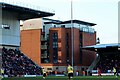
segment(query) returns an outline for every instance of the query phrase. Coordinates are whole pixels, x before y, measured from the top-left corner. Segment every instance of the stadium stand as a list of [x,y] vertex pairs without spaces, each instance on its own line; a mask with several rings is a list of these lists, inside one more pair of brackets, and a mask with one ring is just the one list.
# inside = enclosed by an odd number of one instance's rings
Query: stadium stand
[[96,69],[98,67],[101,69],[102,73],[111,73],[113,69],[114,66],[117,70],[119,74],[120,72],[120,54],[119,53],[117,54],[100,54],[100,60],[97,64],[95,68]]
[[[96,66],[93,67],[95,68],[88,70],[91,71],[93,72],[91,73],[96,75],[97,71],[97,67],[98,68],[101,70],[102,74],[107,75],[114,75],[113,72],[113,67],[115,67],[117,72],[117,75],[120,75],[120,43],[113,43],[109,44],[99,44],[90,46],[86,46],[82,48],[84,49],[92,51],[95,51],[98,55],[100,58],[98,62],[97,61]],[[93,66],[92,64],[90,67]]]
[[8,49],[4,47],[2,49],[2,59],[3,63],[2,61],[2,66],[4,69],[4,74],[7,75],[9,76],[7,77],[18,77],[16,76],[20,77],[18,76],[29,75],[40,75],[41,73],[41,67],[36,64],[30,59],[21,52],[20,51],[15,49],[16,50],[12,49]]

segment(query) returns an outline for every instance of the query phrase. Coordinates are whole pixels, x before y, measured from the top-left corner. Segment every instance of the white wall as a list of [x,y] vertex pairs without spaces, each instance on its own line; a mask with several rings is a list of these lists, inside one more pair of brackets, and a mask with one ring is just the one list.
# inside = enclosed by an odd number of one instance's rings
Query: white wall
[[1,31],[0,36],[0,45],[4,44],[5,45],[20,46],[20,22],[21,21],[17,20],[17,14],[15,13],[11,13],[6,11],[2,11],[2,19],[1,17],[0,21],[2,21],[2,25],[6,25],[10,26],[10,29],[5,29],[0,26],[0,33]]
[[42,24],[42,19],[40,18],[36,18],[34,19],[30,19],[23,22],[23,28],[21,29],[25,30],[36,29],[42,29],[43,23]]

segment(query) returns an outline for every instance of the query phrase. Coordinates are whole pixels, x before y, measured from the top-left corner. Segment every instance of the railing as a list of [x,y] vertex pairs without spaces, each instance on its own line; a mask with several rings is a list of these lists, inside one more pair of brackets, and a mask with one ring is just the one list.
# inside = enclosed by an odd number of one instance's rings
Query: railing
[[47,54],[47,51],[44,51],[40,54]]
[[47,41],[47,38],[41,37],[41,41]]
[[47,53],[43,53],[42,55],[41,53],[41,58],[47,58]]
[[47,49],[47,45],[41,45],[41,49]]
[[4,3],[11,4],[17,6],[24,7],[36,10],[41,11],[48,12],[55,13],[55,11],[51,9],[45,8],[38,6],[26,3],[21,2],[17,0],[0,0],[0,4],[1,2]]
[[96,58],[92,63],[87,70],[87,74],[90,70],[91,72],[93,69],[99,61],[100,60],[100,56],[98,55],[96,55]]

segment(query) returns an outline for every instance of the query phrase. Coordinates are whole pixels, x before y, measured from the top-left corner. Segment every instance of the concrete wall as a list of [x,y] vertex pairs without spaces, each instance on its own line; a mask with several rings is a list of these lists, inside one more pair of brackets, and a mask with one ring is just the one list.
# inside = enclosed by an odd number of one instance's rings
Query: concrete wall
[[[2,18],[0,18],[0,22],[2,22],[2,26],[0,26],[0,45],[7,45],[16,46],[20,46],[20,23],[18,19],[17,18],[17,14],[15,13],[4,11],[2,11]],[[3,26],[5,26],[6,25],[10,27],[11,28],[7,29],[3,28]]]
[[31,19],[24,21],[23,26],[24,27],[21,29],[25,30],[36,29],[42,29],[42,24],[43,26],[42,19],[43,18],[34,18],[36,19]]
[[42,24],[42,19],[41,18],[38,18],[34,19],[30,19],[23,22],[23,24],[21,32],[21,38],[20,36],[21,40],[21,43],[20,48],[22,52],[30,58],[36,63],[39,65],[41,64],[41,46],[40,48],[41,44],[41,36],[42,26],[43,22]]
[[41,50],[40,45],[41,47],[41,40],[40,42],[41,38],[41,29],[35,29],[33,30],[22,30],[21,33],[21,47],[20,48],[22,52],[30,58],[36,63],[40,65],[41,61]]

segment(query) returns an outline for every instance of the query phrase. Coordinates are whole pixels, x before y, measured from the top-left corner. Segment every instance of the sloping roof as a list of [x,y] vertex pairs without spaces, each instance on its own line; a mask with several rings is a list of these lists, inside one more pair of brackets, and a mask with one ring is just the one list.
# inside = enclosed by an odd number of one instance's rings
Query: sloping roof
[[99,44],[90,46],[86,46],[82,48],[84,49],[94,51],[98,50],[96,51],[101,52],[110,52],[110,51],[114,52],[115,50],[115,52],[120,50],[117,48],[120,48],[120,43],[113,43],[111,44]]
[[94,48],[92,47],[96,48],[100,48],[113,47],[118,47],[119,46],[120,48],[120,43],[115,43],[111,44],[99,44],[90,46],[86,46],[82,48]]
[[12,4],[9,4],[4,2],[0,2],[0,6],[2,9],[3,10],[9,11],[10,12],[14,12],[18,13],[18,18],[19,20],[23,20],[35,18],[46,17],[55,15],[55,13],[53,12],[49,12],[41,10],[43,9],[39,10],[33,9],[32,8],[24,7]]

